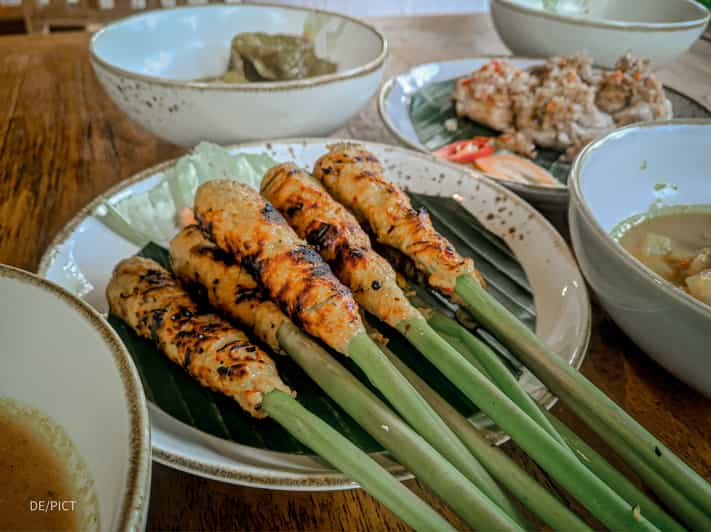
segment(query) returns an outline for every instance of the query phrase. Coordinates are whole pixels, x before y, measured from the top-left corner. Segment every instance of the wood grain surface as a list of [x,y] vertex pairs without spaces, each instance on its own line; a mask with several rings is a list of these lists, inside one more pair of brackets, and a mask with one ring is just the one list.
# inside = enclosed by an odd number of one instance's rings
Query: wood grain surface
[[[109,100],[94,77],[88,59],[86,33],[67,33],[44,36],[0,37],[0,262],[32,270],[55,233],[85,204],[112,185],[146,167],[181,154],[183,150],[160,141],[133,125]],[[298,493],[245,488],[206,480],[154,464],[149,529],[330,530],[401,530],[407,528],[390,512],[361,491]],[[711,403],[669,375],[638,350],[600,310],[595,307],[592,342],[582,372],[707,479],[711,480]],[[433,60],[506,53],[487,15],[373,18],[392,43],[387,68],[387,76],[400,72],[412,65]],[[711,107],[711,42],[699,40],[689,52],[659,74],[664,82]],[[374,100],[338,135],[396,144],[378,117]],[[622,463],[561,405],[553,411],[628,474]],[[547,485],[560,492],[538,468],[512,444],[504,446],[515,460]],[[415,480],[406,483],[459,526],[463,525]],[[562,492],[564,499],[575,509],[579,505]]]

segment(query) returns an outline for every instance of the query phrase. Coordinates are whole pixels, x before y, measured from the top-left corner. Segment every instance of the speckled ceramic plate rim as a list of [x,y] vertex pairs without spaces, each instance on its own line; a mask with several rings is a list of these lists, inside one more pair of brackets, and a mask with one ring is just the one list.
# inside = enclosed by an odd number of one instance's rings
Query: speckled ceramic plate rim
[[102,339],[111,352],[124,389],[124,398],[128,406],[131,429],[130,438],[130,455],[127,474],[127,486],[123,493],[124,500],[119,506],[118,530],[144,531],[147,516],[151,471],[150,429],[149,425],[146,400],[137,370],[128,351],[114,330],[92,306],[51,281],[27,271],[0,263],[0,277],[37,287],[72,307],[100,333]]
[[[158,462],[176,469],[208,478],[250,486],[289,490],[348,489],[355,487],[354,483],[342,474],[303,474],[300,479],[286,478],[280,475],[246,474],[239,467],[217,466],[159,448],[154,443],[152,456]],[[481,174],[463,169],[458,165],[444,161],[428,153],[385,144],[349,139],[327,138],[285,138],[234,144],[225,148],[232,149],[264,147],[267,152],[274,145],[286,145],[333,144],[341,142],[354,142],[369,146],[379,147],[385,151],[403,152],[408,156],[414,156],[449,168],[457,173],[483,180],[496,191],[502,194],[519,207],[528,209],[566,257],[574,266],[581,280],[583,279],[568,246],[554,227],[529,204],[495,181]],[[47,247],[39,262],[38,275],[45,276],[53,259],[61,245],[73,234],[76,229],[102,202],[128,188],[149,178],[174,164],[176,158],[152,166],[114,185],[95,198],[66,223]],[[573,368],[579,369],[585,358],[591,335],[591,311],[588,296],[585,292],[585,306],[583,320],[583,334],[570,357]],[[545,388],[538,401],[547,409],[553,408],[559,398]],[[388,470],[401,479],[413,478],[401,465],[397,464]],[[507,435],[501,434],[494,442],[499,446],[510,439]],[[150,407],[162,412],[159,408],[151,403]],[[201,433],[197,428],[189,427],[193,431]],[[180,422],[172,418],[174,422],[186,426]],[[203,436],[211,437],[208,433]],[[280,453],[268,452],[276,455]]]
[[178,6],[161,10],[212,9],[247,6],[251,7],[280,8],[337,17],[361,26],[372,32],[381,42],[381,50],[375,58],[365,64],[340,72],[297,80],[270,82],[248,83],[205,82],[190,80],[179,80],[142,74],[116,66],[101,58],[95,51],[95,44],[106,30],[129,19],[145,16],[151,12],[138,13],[111,23],[107,25],[92,36],[89,46],[90,59],[101,67],[118,76],[163,86],[188,88],[202,91],[219,90],[231,92],[264,92],[298,90],[360,77],[374,72],[382,66],[388,54],[389,47],[387,39],[377,28],[360,19],[331,11],[285,4],[241,2],[234,4],[213,4],[186,6]]
[[[401,73],[393,76],[383,83],[378,95],[378,112],[390,133],[396,137],[403,145],[424,153],[431,153],[420,142],[414,142],[404,135],[393,122],[386,109],[387,101],[393,88],[400,78],[410,76],[415,69],[436,65],[467,61],[486,61],[492,59],[505,59],[513,62],[520,61],[535,61],[544,62],[546,58],[523,56],[514,56],[502,54],[477,56],[424,63],[413,66]],[[546,187],[538,185],[512,182],[487,175],[488,178],[520,194],[537,197],[540,201],[549,202],[553,204],[565,204],[568,199],[568,188],[564,185],[557,187]],[[697,104],[711,113],[711,106],[704,103],[675,88],[665,86],[665,89],[672,91]],[[463,166],[465,170],[478,174],[476,170]]]

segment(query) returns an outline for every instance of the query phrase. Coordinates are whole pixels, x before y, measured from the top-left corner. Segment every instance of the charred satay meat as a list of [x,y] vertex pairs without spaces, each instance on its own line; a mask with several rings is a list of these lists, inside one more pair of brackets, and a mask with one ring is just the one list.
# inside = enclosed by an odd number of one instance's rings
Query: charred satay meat
[[397,284],[395,272],[389,263],[372,249],[370,240],[353,215],[342,205],[334,200],[320,183],[312,176],[292,163],[284,163],[273,168],[266,174],[262,182],[262,193],[285,217],[298,234],[317,249],[341,281],[350,288],[356,300],[361,306],[393,327],[404,320],[421,318],[420,314],[409,302]]
[[170,253],[172,268],[176,276],[185,284],[189,286],[205,297],[213,307],[221,309],[230,318],[244,325],[275,352],[280,352],[281,348],[277,339],[277,332],[281,324],[288,319],[275,303],[262,298],[260,289],[251,274],[235,261],[233,256],[219,249],[216,244],[209,240],[198,226],[192,225],[186,227],[174,237],[170,244]]
[[197,221],[218,247],[236,257],[261,286],[268,297],[279,304],[283,311],[310,334],[319,338],[332,348],[345,354],[351,339],[364,330],[358,311],[358,307],[349,290],[339,282],[317,252],[295,234],[280,213],[254,190],[248,186],[233,181],[215,180],[202,185],[196,193],[195,210]]
[[153,341],[168,358],[181,366],[202,385],[235,399],[246,412],[259,419],[266,416],[259,410],[264,394],[276,389],[292,395],[292,391],[282,382],[272,359],[258,347],[250,342],[245,334],[214,314],[200,313],[196,304],[170,273],[154,261],[138,256],[120,261],[115,268],[106,292],[111,312],[132,327],[137,334]]
[[479,283],[483,281],[472,260],[461,256],[447,240],[434,229],[429,216],[425,211],[413,209],[409,198],[402,190],[385,179],[382,164],[375,156],[358,145],[338,144],[330,147],[330,151],[317,161],[314,168],[314,175],[335,199],[352,211],[360,222],[373,233],[380,243],[394,247],[413,259],[418,269],[426,274],[430,285],[448,294],[453,294],[456,280],[460,275],[472,275]]

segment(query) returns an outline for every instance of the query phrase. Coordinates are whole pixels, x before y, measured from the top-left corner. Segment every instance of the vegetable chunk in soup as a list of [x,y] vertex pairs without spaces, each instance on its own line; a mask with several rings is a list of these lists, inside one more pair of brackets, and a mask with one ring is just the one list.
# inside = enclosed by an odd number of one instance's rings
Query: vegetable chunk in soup
[[695,210],[690,209],[681,211],[677,209],[642,218],[641,221],[628,224],[617,236],[619,243],[636,258],[660,276],[704,303],[711,305],[711,209]]

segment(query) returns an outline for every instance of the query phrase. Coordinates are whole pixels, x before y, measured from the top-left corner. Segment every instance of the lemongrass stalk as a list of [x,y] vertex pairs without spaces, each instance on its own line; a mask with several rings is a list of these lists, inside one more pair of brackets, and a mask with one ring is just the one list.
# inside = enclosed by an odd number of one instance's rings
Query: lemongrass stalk
[[[467,276],[457,278],[456,291],[479,322],[509,347],[532,372],[554,393],[559,397],[608,444],[624,458],[634,453],[639,459],[628,463],[671,509],[678,513],[676,498],[668,498],[670,491],[654,484],[654,478],[662,478],[690,501],[704,514],[711,515],[711,485],[706,481],[581,374],[550,349],[530,330],[518,320],[473,279]],[[656,477],[649,475],[649,471],[655,471]]]
[[554,496],[524,471],[500,449],[489,442],[468,419],[463,416],[395,355],[387,349],[382,349],[386,355],[415,388],[454,431],[475,456],[485,465],[492,475],[527,507],[543,521],[555,530],[571,530],[579,531],[590,530],[588,526],[566,507]]
[[310,412],[289,395],[281,391],[273,390],[264,395],[262,406],[269,416],[285,428],[289,433],[332,465],[360,484],[364,490],[381,502],[415,530],[455,530],[448,522],[360,449],[325,422]]
[[488,529],[513,529],[518,528],[496,505],[418,434],[414,431],[373,393],[321,347],[288,321],[280,326],[277,335],[280,345],[311,378],[365,430],[470,525]]
[[[482,342],[454,320],[440,313],[433,313],[428,322],[442,335],[450,335],[459,340],[462,347],[459,351],[469,360],[473,359],[484,362],[494,383],[515,402],[521,406],[528,405],[527,413],[533,406],[538,415],[533,417],[537,420],[544,418],[545,424],[553,429],[577,455],[584,465],[632,505],[639,505],[642,511],[654,525],[663,530],[683,530],[683,527],[643,493],[623,475],[608,464],[606,460],[588,446],[564,424],[536,404],[520,386],[511,373],[495,354]],[[700,530],[702,523],[705,529],[711,529],[711,523],[708,518],[700,520],[700,516],[696,516],[691,525]]]
[[428,321],[432,327],[437,332],[439,336],[446,340],[450,345],[466,358],[468,362],[474,366],[478,370],[486,377],[490,380],[492,380],[492,376],[488,372],[485,367],[481,364],[477,358],[469,355],[467,346],[460,339],[455,336],[450,335],[433,326],[430,318]]
[[495,504],[507,515],[521,526],[525,526],[525,521],[488,473],[423,398],[419,395],[408,381],[403,377],[366,333],[361,333],[353,337],[348,347],[348,355],[364,372],[372,384],[379,390],[398,413],[431,445],[481,490]]
[[[669,531],[678,531],[685,530],[683,526],[640,490],[627,478],[608,463],[605,459],[589,446],[565,424],[550,413],[545,412],[546,416],[587,467],[631,504],[639,506],[641,510],[660,530]],[[695,530],[711,530],[711,523],[707,518],[694,523],[689,523]]]
[[483,367],[490,378],[507,396],[552,436],[562,444],[567,445],[565,441],[547,418],[541,411],[537,404],[523,388],[495,353],[489,347],[454,320],[438,312],[433,312],[428,321],[431,326],[438,332],[455,337],[462,343],[464,348],[458,351],[471,363]]
[[424,320],[407,320],[406,324],[400,328],[410,342],[422,353],[462,392],[500,427],[553,478],[567,490],[596,517],[611,530],[657,530],[644,516],[633,510],[632,506],[614,492],[583,465],[566,445],[562,444],[542,428],[445,341],[434,332]]
[[[492,380],[505,393],[520,406],[526,404],[535,408],[538,412],[536,419],[545,418],[545,424],[552,428],[578,456],[582,463],[629,503],[633,505],[639,505],[642,511],[654,525],[663,530],[684,530],[682,526],[641,491],[623,475],[616,470],[602,457],[586,444],[566,426],[556,418],[537,405],[519,385],[511,373],[495,354],[482,342],[454,320],[440,313],[433,313],[429,322],[446,339],[448,334],[459,341],[460,351],[468,360],[474,359],[478,362],[483,359],[490,370],[489,375],[493,375]],[[690,516],[689,525],[696,529],[711,529],[711,520],[688,506],[694,506],[685,501],[687,507],[683,513]],[[529,401],[521,400],[523,395]],[[668,483],[664,483],[668,489]]]

